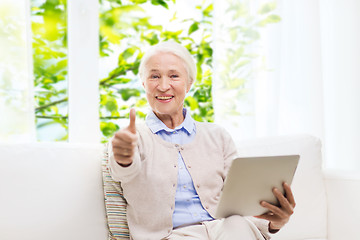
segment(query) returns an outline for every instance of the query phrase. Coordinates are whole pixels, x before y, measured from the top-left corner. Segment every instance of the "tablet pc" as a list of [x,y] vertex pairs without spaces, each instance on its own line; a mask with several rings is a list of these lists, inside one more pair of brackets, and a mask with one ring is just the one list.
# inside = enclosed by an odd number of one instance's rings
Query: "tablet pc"
[[216,218],[224,218],[232,215],[251,216],[256,216],[266,213],[268,210],[259,204],[263,200],[278,206],[278,202],[276,198],[273,194],[272,189],[275,187],[284,193],[282,183],[285,182],[291,185],[298,163],[300,156],[298,155],[287,155],[285,156],[246,157],[234,159],[225,180],[223,190],[221,194],[216,214]]

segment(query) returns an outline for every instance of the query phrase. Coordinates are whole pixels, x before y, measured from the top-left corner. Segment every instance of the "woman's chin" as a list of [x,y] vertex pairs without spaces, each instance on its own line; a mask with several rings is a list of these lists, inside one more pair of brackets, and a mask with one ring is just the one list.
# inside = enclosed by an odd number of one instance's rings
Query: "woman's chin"
[[177,108],[176,108],[172,106],[157,106],[154,108],[151,109],[157,114],[164,115],[174,116],[180,114],[182,114],[182,106]]

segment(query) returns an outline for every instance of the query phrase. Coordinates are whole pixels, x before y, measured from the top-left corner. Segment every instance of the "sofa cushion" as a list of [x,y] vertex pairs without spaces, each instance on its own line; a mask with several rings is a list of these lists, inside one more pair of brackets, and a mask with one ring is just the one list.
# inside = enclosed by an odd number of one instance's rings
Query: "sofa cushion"
[[109,239],[114,240],[120,239],[122,240],[130,238],[130,235],[127,222],[126,209],[126,201],[123,195],[123,191],[121,187],[121,183],[113,180],[111,176],[110,171],[108,164],[108,145],[106,144],[104,148],[104,151],[102,159],[103,186],[104,190],[105,202],[107,221],[109,230]]
[[101,171],[101,162],[102,144],[83,145],[62,143],[37,143],[35,144],[26,144],[0,145],[0,160],[1,164],[0,171],[0,240],[7,240],[34,239],[41,240],[47,239],[58,240],[73,239],[102,240],[107,239],[108,232],[106,224],[104,201]]
[[278,233],[273,236],[273,239],[278,240],[322,239],[326,239],[327,233],[327,205],[325,187],[322,175],[321,146],[319,139],[306,135],[293,136],[272,137],[237,142],[238,149],[240,156],[257,156],[276,155],[299,154],[300,158],[299,164],[293,180],[292,187],[296,203],[295,211],[288,224]]

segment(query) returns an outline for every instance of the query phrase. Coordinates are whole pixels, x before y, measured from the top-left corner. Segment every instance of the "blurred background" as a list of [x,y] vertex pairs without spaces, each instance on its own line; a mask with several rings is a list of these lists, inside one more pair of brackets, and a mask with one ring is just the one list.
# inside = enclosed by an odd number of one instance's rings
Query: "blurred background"
[[129,108],[136,107],[138,119],[143,119],[149,110],[138,75],[138,67],[142,56],[148,47],[162,41],[173,39],[186,47],[197,62],[197,79],[184,102],[195,120],[215,122],[225,127],[232,135],[235,140],[239,140],[270,136],[297,134],[310,134],[322,139],[325,167],[344,170],[360,170],[360,44],[360,32],[358,26],[360,22],[360,1],[354,0],[171,0],[0,0],[0,142],[32,142],[41,141],[90,142],[105,142],[119,129],[127,125]]

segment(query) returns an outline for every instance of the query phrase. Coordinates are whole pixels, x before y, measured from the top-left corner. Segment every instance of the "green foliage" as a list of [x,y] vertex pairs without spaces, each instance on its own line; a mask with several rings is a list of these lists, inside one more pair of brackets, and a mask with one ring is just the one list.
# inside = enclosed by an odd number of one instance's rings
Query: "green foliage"
[[[212,55],[211,40],[213,3],[209,1],[204,1],[195,8],[199,16],[189,19],[180,19],[176,17],[175,0],[100,0],[100,58],[112,57],[120,47],[117,65],[114,69],[110,70],[107,76],[99,80],[100,92],[100,114],[101,122],[100,127],[104,141],[119,129],[117,119],[128,118],[129,107],[136,107],[138,117],[145,118],[147,105],[144,91],[140,84],[137,76],[140,60],[144,53],[143,49],[162,41],[173,39],[187,47],[197,61],[197,78],[191,91],[185,102],[190,109],[195,119],[201,121],[213,121],[213,113],[211,89],[212,85],[211,71]],[[57,125],[64,129],[63,133],[54,140],[66,140],[68,124],[67,105],[67,65],[66,0],[45,0],[39,1],[31,0],[31,6],[35,87],[36,116],[38,129],[51,125]],[[170,22],[183,23],[183,29],[167,29],[161,24],[154,24],[148,8],[152,8],[156,11],[163,10],[175,12]]]
[[[281,21],[280,17],[273,13],[277,6],[275,1],[271,1],[260,5],[256,15],[250,10],[251,0],[236,1],[228,0],[224,3],[227,7],[224,23],[219,28],[221,29],[219,33],[218,42],[222,47],[223,51],[219,55],[220,62],[217,66],[220,81],[216,90],[217,96],[221,103],[225,103],[217,114],[222,116],[247,115],[251,115],[252,113],[248,106],[251,106],[252,99],[249,94],[251,93],[251,81],[257,73],[261,70],[257,63],[261,56],[254,54],[254,49],[259,48],[258,44],[261,37],[261,31],[268,25]],[[228,20],[232,23],[228,24]]]
[[31,26],[32,30],[33,41],[32,45],[33,49],[33,53],[35,85],[35,101],[36,107],[35,111],[37,128],[39,129],[49,125],[56,125],[64,131],[54,140],[66,140],[68,124],[67,117],[67,86],[66,82],[67,74],[67,54],[66,31],[66,0],[45,0],[43,1],[31,1],[31,12],[32,22]]
[[[202,5],[196,6],[197,16],[190,19],[178,19],[174,1],[164,0],[129,0],[110,4],[106,1],[102,1],[100,17],[100,53],[102,57],[110,57],[116,48],[121,48],[118,58],[117,67],[110,71],[108,75],[100,80],[100,92],[101,96],[100,113],[102,127],[111,123],[118,127],[117,119],[128,118],[129,108],[136,107],[138,118],[145,118],[148,108],[144,91],[137,76],[139,64],[145,49],[161,41],[174,40],[184,45],[191,53],[197,61],[197,78],[185,101],[185,105],[189,108],[194,119],[201,121],[213,121],[214,115],[212,100],[212,49],[211,44],[213,3],[205,0]],[[174,12],[168,22],[182,24],[183,28],[167,28],[162,24],[153,23],[150,13],[146,10],[150,8],[157,12],[163,10]],[[114,127],[102,128],[104,142],[111,134],[109,129],[116,131]]]
[[[131,107],[135,107],[139,118],[144,118],[148,107],[144,91],[138,78],[138,68],[144,52],[148,47],[162,41],[173,39],[185,46],[194,57],[197,63],[197,76],[192,88],[185,100],[185,105],[189,108],[192,115],[197,121],[214,121],[214,114],[212,96],[212,62],[213,4],[212,0],[197,1],[194,16],[188,19],[180,19],[176,7],[176,0],[100,0],[100,34],[99,39],[101,59],[113,59],[114,54],[118,54],[116,66],[108,71],[108,74],[99,80],[100,94],[100,128],[103,136],[102,141],[106,141],[110,137],[119,129],[119,120],[127,118]],[[55,140],[67,140],[67,50],[66,19],[66,0],[32,0],[31,12],[32,16],[33,48],[35,82],[37,127],[40,129],[49,125],[57,125],[64,129],[62,136],[57,136]],[[260,17],[256,18],[250,15],[249,11],[243,1],[232,1],[227,13],[237,24],[224,27],[229,44],[225,52],[226,56],[222,64],[225,68],[221,70],[221,77],[223,81],[223,89],[237,89],[236,96],[246,96],[246,81],[252,73],[250,66],[257,56],[248,51],[250,45],[260,39],[259,29],[269,24],[279,22],[280,18],[273,12],[277,5],[271,2],[265,4],[259,8],[258,13]],[[159,11],[166,11],[171,13],[171,18],[158,24],[154,22],[151,13]],[[236,101],[229,101],[230,105]],[[182,27],[173,27],[177,24]]]

